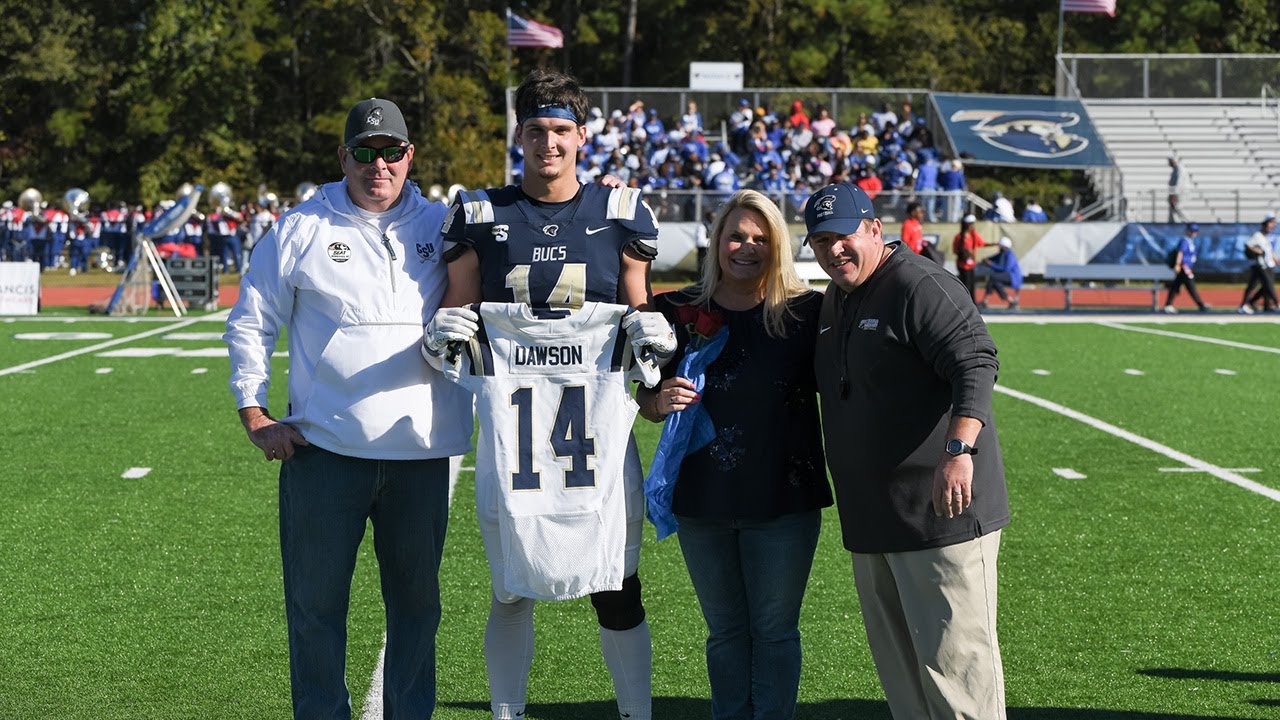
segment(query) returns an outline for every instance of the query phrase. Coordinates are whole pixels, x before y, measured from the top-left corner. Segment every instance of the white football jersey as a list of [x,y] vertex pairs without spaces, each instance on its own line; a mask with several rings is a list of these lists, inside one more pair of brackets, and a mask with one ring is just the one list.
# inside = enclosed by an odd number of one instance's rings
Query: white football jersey
[[484,303],[474,306],[480,317],[480,329],[472,342],[449,349],[443,374],[475,394],[480,429],[476,457],[476,493],[479,507],[495,502],[500,531],[502,574],[508,594],[537,599],[560,600],[622,588],[627,523],[623,477],[631,428],[638,408],[631,396],[629,382],[633,378],[653,387],[661,378],[655,362],[637,359],[622,322],[630,307],[589,301],[566,318],[537,319],[526,304]]

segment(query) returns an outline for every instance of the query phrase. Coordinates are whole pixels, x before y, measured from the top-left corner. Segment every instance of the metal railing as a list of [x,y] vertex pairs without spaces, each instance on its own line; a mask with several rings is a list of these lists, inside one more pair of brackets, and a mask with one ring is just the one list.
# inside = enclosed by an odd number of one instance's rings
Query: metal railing
[[[1260,222],[1263,213],[1273,210],[1276,202],[1274,197],[1264,192],[1234,190],[1212,191],[1189,191],[1184,188],[1179,194],[1178,211],[1175,216],[1170,217],[1167,188],[1152,188],[1135,193],[1129,208],[1129,220],[1136,222],[1233,222],[1251,224]],[[1212,208],[1207,212],[1203,209]]]
[[[914,201],[921,202],[926,212],[926,220],[930,222],[958,222],[966,213],[973,213],[980,216],[993,207],[991,203],[971,192],[925,191],[885,191],[877,194],[872,202],[877,216],[882,222],[895,223],[905,220],[907,204]],[[731,193],[708,190],[679,190],[659,189],[646,192],[645,198],[660,222],[704,222]],[[804,224],[804,206],[809,196],[808,192],[761,192],[775,201],[786,222]]]
[[[1111,167],[1087,169],[1086,174],[1100,200],[1079,211],[1079,218],[1083,220],[1101,216],[1105,219],[1125,219],[1127,214],[1127,203],[1125,196],[1123,172],[1104,141],[1103,148]],[[1087,110],[1087,104],[1076,83],[1075,73],[1067,71],[1063,61],[1065,57],[1060,55],[1055,58],[1058,81],[1057,96],[1080,100]]]
[[1260,93],[1261,97],[1261,107],[1265,115],[1269,110],[1276,120],[1277,137],[1280,137],[1280,98],[1270,83],[1263,83]]

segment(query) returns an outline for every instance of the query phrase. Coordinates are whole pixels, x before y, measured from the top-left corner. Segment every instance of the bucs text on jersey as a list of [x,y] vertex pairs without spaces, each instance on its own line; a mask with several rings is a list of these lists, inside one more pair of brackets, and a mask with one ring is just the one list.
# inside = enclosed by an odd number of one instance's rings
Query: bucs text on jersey
[[443,225],[445,260],[452,260],[470,248],[478,254],[482,281],[482,296],[485,301],[526,303],[530,305],[577,308],[587,301],[612,303],[617,301],[622,252],[628,249],[640,259],[651,260],[657,256],[657,221],[638,189],[582,185],[574,198],[566,203],[540,203],[529,198],[518,186],[460,192]]
[[500,548],[488,560],[500,567],[506,593],[535,599],[560,600],[621,588],[624,573],[627,526],[624,473],[628,461],[630,432],[637,408],[628,388],[632,378],[653,387],[661,378],[657,365],[637,359],[621,322],[632,309],[622,305],[588,302],[570,315],[540,320],[527,304],[483,303],[472,306],[481,319],[478,335],[455,352],[446,352],[445,376],[474,393],[479,428],[476,469],[477,510],[497,517]]

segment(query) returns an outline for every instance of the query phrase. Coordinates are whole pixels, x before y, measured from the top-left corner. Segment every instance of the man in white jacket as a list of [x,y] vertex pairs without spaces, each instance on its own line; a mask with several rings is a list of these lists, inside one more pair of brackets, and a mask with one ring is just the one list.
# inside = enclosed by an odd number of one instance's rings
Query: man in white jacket
[[[351,108],[338,156],[345,179],[325,185],[310,199],[285,215],[258,243],[224,336],[230,348],[232,389],[247,436],[268,461],[282,460],[279,484],[281,539],[294,713],[296,718],[350,718],[350,699],[345,682],[345,628],[350,584],[366,521],[372,521],[387,618],[383,707],[389,717],[430,718],[435,706],[435,637],[441,615],[438,574],[447,521],[448,457],[468,452],[473,425],[469,395],[420,360],[419,349],[424,324],[434,315],[447,285],[439,232],[446,206],[426,200],[408,178],[414,153],[400,109],[388,100],[368,99]],[[272,352],[283,327],[288,331],[288,408],[278,420],[267,411]]]

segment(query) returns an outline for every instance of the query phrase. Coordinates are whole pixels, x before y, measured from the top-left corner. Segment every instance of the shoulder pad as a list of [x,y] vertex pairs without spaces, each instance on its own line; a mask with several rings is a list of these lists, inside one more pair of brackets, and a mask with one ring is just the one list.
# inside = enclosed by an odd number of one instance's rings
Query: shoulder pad
[[638,205],[642,194],[639,189],[623,187],[611,189],[608,198],[606,219],[614,219],[631,220],[635,219]]
[[494,211],[492,202],[485,190],[476,190],[474,191],[460,191],[458,195],[458,201],[465,211],[465,221],[468,225],[494,222]]

